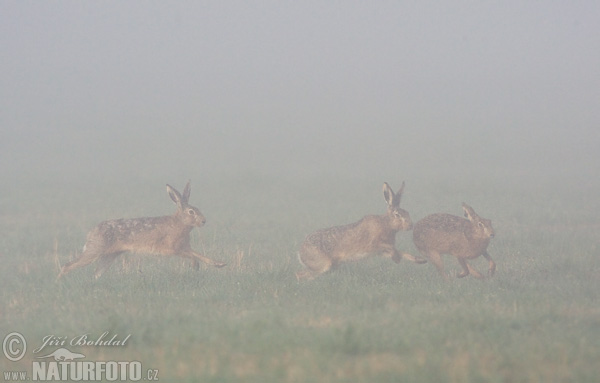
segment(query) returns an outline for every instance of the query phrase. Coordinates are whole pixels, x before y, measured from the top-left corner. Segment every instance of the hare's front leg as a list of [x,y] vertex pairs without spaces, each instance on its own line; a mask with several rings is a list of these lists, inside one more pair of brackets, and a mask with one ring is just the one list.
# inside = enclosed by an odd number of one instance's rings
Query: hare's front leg
[[206,264],[212,266],[219,268],[226,266],[226,263],[216,261],[190,249],[186,251],[181,254],[182,256],[190,258],[193,260],[194,264],[193,264],[195,269],[198,269],[199,267],[198,261],[201,261]]
[[418,258],[408,253],[398,251],[398,250],[393,247],[390,251],[389,249],[384,252],[385,255],[390,258],[396,263],[400,263],[402,259],[406,259],[406,260],[419,264],[423,264],[428,262],[426,260],[422,258]]
[[488,276],[491,277],[495,274],[496,266],[495,262],[493,260],[487,251],[482,254],[484,257],[484,258],[488,260],[489,264],[488,272]]

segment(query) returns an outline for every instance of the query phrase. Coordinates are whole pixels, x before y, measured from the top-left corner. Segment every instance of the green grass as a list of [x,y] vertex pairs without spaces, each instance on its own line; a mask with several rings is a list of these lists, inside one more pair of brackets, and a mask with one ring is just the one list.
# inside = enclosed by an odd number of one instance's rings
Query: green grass
[[[69,349],[86,354],[86,360],[140,360],[145,368],[159,369],[161,381],[243,382],[593,382],[600,376],[600,269],[598,265],[598,219],[591,211],[598,211],[597,193],[574,195],[570,191],[534,192],[523,187],[508,191],[493,183],[475,193],[466,187],[457,198],[422,184],[406,194],[403,204],[415,220],[436,210],[429,205],[443,206],[446,212],[459,214],[463,196],[480,214],[491,219],[498,234],[488,250],[499,266],[495,278],[483,282],[470,278],[444,283],[431,265],[396,264],[380,257],[345,265],[334,272],[300,285],[293,275],[299,268],[295,251],[306,233],[328,225],[347,223],[369,213],[383,212],[385,207],[378,187],[363,182],[340,200],[339,193],[304,187],[295,182],[267,180],[245,185],[244,193],[222,197],[223,185],[203,186],[202,191],[192,189],[191,203],[198,205],[208,219],[208,225],[193,234],[193,247],[204,250],[211,257],[229,262],[227,268],[193,271],[185,260],[126,255],[97,281],[93,279],[93,266],[78,270],[55,283],[59,263],[65,263],[84,244],[86,231],[103,219],[166,214],[174,209],[164,191],[147,192],[149,184],[132,185],[132,192],[124,196],[107,187],[97,191],[88,190],[89,198],[72,199],[76,192],[49,193],[33,190],[23,196],[6,190],[0,204],[1,258],[0,335],[16,330],[24,334],[32,350],[49,334],[72,337],[87,333],[98,336],[105,331],[133,337],[125,348],[73,347]],[[2,358],[0,370],[31,370],[32,353],[15,364]],[[398,234],[397,248],[414,252],[409,233]],[[449,271],[459,270],[455,259],[444,258]],[[474,266],[485,271],[485,259],[473,261]],[[351,190],[350,181],[335,186],[340,190]]]

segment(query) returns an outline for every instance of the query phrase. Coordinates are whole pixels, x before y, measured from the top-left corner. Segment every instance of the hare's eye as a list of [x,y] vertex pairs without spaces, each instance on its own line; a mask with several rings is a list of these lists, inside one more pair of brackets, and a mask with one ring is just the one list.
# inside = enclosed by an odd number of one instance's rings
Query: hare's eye
[[483,222],[479,222],[478,225],[480,228],[484,228],[484,226]]
[[192,209],[188,209],[188,214],[191,215],[195,215],[195,211]]

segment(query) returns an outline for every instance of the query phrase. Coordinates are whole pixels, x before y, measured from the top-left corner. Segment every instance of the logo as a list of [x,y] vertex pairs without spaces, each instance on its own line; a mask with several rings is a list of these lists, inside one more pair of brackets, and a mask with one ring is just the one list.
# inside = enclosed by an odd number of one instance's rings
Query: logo
[[[105,331],[97,337],[87,334],[72,337],[52,335],[45,336],[41,339],[40,346],[32,351],[31,371],[3,371],[5,381],[96,381],[100,380],[115,381],[158,381],[158,370],[150,369],[143,371],[141,361],[89,361],[84,354],[72,351],[65,347],[90,349],[100,347],[110,348],[125,347],[132,334],[122,337]],[[8,360],[14,362],[21,360],[27,353],[27,343],[23,335],[17,332],[13,332],[5,336],[3,343],[3,353]],[[54,347],[58,347],[54,351],[50,352]]]
[[16,332],[12,332],[5,337],[3,343],[3,352],[6,358],[14,362],[18,361],[24,357],[26,350],[26,343],[25,339],[22,334]]
[[65,348],[59,348],[52,353],[48,355],[44,356],[36,357],[38,359],[53,357],[55,361],[73,361],[74,359],[85,358],[85,355],[74,353]]

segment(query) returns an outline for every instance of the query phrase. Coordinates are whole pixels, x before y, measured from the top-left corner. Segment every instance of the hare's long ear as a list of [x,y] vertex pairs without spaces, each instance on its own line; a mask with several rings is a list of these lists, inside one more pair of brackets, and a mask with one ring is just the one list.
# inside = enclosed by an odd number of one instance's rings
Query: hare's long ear
[[395,195],[393,191],[387,182],[384,182],[383,186],[383,190],[384,198],[388,205],[389,206],[393,206],[395,203]]
[[395,198],[397,201],[395,201],[397,204],[399,206],[403,193],[405,185],[405,182],[403,181],[401,186],[398,190]]
[[462,205],[464,211],[464,215],[469,221],[473,222],[478,216],[475,212],[472,207],[463,202]]
[[177,205],[179,209],[182,209],[182,197],[180,193],[175,189],[169,185],[167,183],[166,188],[167,186],[167,191],[170,197]]
[[182,201],[185,203],[188,203],[191,189],[190,185],[190,181],[189,179],[183,191],[182,197]]

